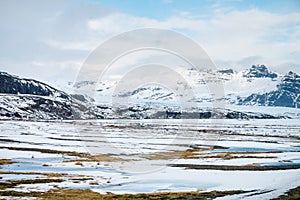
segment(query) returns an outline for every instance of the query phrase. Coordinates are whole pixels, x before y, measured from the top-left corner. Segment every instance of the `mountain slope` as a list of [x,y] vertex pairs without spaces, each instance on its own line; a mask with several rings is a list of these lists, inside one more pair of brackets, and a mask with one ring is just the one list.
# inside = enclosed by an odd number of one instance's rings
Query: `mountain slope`
[[92,105],[90,101],[81,95],[69,95],[46,84],[32,79],[25,79],[14,76],[4,72],[0,72],[0,117],[5,118],[42,120],[65,119],[88,119],[103,118],[102,113],[96,106]]
[[299,108],[300,106],[300,76],[293,72],[290,72],[284,76],[281,81],[277,86],[277,90],[276,90],[261,94],[252,94],[246,98],[242,100],[241,100],[240,104],[245,105],[252,105],[271,106],[275,106],[290,107]]
[[20,95],[4,94],[0,94],[0,115],[3,117],[19,119],[41,119],[45,120],[56,119],[72,119],[73,117],[71,103],[66,99],[56,100],[52,98],[44,96],[28,95]]
[[1,85],[0,89],[0,93],[15,94],[28,94],[44,96],[50,96],[64,98],[66,99],[69,98],[67,94],[52,87],[44,83],[31,79],[23,79],[16,76],[13,76],[5,72],[0,72],[0,85]]

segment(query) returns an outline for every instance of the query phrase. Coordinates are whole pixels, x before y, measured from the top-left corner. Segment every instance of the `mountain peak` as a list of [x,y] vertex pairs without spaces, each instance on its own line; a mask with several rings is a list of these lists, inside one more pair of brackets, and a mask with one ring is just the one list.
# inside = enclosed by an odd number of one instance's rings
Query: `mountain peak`
[[299,79],[300,77],[298,74],[292,71],[290,71],[283,77],[290,77],[294,79]]
[[242,104],[258,105],[273,106],[277,106],[290,107],[299,108],[300,106],[300,76],[295,73],[290,71],[282,78],[280,83],[277,86],[277,90],[272,91],[262,94],[253,94],[243,100]]
[[277,78],[278,76],[277,74],[270,71],[269,70],[265,65],[252,65],[250,69],[246,70],[246,72],[244,72],[243,76],[249,78]]
[[277,86],[278,89],[284,90],[290,92],[295,93],[295,95],[300,94],[300,76],[297,74],[291,71],[290,71],[283,77],[280,84],[278,85]]

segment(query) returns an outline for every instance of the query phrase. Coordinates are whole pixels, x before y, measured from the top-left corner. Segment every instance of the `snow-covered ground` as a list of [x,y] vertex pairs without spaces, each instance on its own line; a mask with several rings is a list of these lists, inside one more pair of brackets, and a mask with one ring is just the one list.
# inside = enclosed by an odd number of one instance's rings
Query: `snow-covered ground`
[[[48,122],[0,121],[0,159],[7,159],[12,162],[0,165],[0,181],[27,179],[40,179],[54,173],[61,174],[56,177],[62,180],[58,182],[26,184],[17,185],[5,190],[10,190],[27,192],[34,191],[45,191],[55,188],[69,188],[90,189],[97,192],[130,193],[169,191],[192,191],[201,190],[205,191],[220,190],[239,190],[252,191],[244,194],[221,198],[219,199],[259,199],[267,199],[278,196],[290,189],[300,186],[300,130],[299,119],[219,120],[168,120],[107,120]],[[215,167],[223,166],[240,167],[237,169],[221,169]],[[262,170],[264,166],[272,166],[272,169]],[[197,170],[197,166],[205,167]],[[285,165],[288,169],[281,169]]]

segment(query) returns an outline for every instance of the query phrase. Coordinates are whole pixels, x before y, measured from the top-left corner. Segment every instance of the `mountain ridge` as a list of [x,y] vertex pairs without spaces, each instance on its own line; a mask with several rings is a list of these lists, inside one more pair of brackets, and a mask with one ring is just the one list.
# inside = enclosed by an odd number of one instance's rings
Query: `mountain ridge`
[[0,93],[15,94],[28,94],[44,96],[50,96],[50,95],[63,98],[68,98],[68,96],[65,92],[58,90],[55,88],[45,83],[33,79],[21,78],[17,77],[19,76],[12,75],[6,72],[0,72],[0,85],[1,85],[0,89]]
[[[211,110],[205,106],[201,110],[192,108],[189,110],[182,111],[178,108],[174,109],[172,104],[157,104],[153,103],[147,104],[140,104],[139,108],[133,104],[121,105],[117,108],[106,105],[96,104],[94,99],[81,94],[68,94],[49,85],[42,82],[31,79],[21,78],[4,72],[0,72],[0,81],[1,85],[0,92],[0,117],[8,119],[28,119],[41,120],[64,119],[76,119],[129,118],[133,119],[150,118],[201,118],[226,118],[230,119],[235,118],[240,119],[267,118],[288,117],[283,115],[271,115],[267,113],[252,112],[250,106],[248,111],[241,111],[229,109],[218,109]],[[207,80],[213,82],[217,77],[225,83],[231,82],[236,85],[235,82],[240,82],[247,85],[253,85],[262,87],[265,82],[276,84],[276,88],[270,91],[259,93],[254,92],[249,95],[240,96],[229,92],[224,98],[231,105],[264,106],[277,106],[284,107],[299,108],[300,104],[300,100],[299,96],[300,92],[300,76],[294,72],[290,72],[283,76],[277,74],[269,70],[263,65],[259,65],[243,72],[237,72],[231,69],[220,70],[215,72],[210,71],[191,78],[193,78],[200,86],[205,86],[205,82],[201,78],[208,73]],[[175,94],[156,86],[146,87],[140,88],[122,94],[124,98],[131,98],[137,95],[142,99],[151,100],[151,98],[165,102],[172,100]],[[199,103],[212,103],[211,99],[205,95],[199,99],[192,100]],[[86,84],[75,84],[76,88],[84,87]],[[113,90],[112,86],[108,87],[104,84],[104,89],[109,90]],[[97,89],[98,94],[105,91]],[[221,74],[221,76],[215,76],[215,73]],[[88,84],[96,84],[91,82],[87,82]],[[192,71],[195,76],[196,71]]]
[[250,105],[271,106],[279,106],[290,107],[299,108],[300,106],[300,76],[295,73],[291,71],[290,70],[281,80],[281,81],[277,86],[277,90],[274,90],[266,93],[260,94],[253,94],[242,100],[240,104],[245,105]]

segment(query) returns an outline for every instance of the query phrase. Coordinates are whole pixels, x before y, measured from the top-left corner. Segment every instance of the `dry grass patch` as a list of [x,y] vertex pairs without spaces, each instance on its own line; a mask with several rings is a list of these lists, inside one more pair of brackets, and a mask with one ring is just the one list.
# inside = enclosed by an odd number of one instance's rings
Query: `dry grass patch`
[[290,190],[284,194],[278,197],[273,199],[274,200],[299,200],[300,198],[300,186],[297,187]]
[[99,162],[112,162],[121,161],[123,162],[128,161],[126,162],[131,161],[135,161],[134,159],[130,159],[117,157],[111,155],[103,154],[101,155],[91,156],[91,159],[93,159]]
[[0,174],[7,174],[22,175],[43,175],[48,177],[46,178],[60,178],[67,175],[66,173],[49,173],[33,172],[21,172],[5,171],[0,171]]
[[0,196],[4,196],[25,197],[23,196],[31,197],[35,197],[43,199],[52,200],[111,200],[141,200],[145,199],[158,200],[171,199],[175,200],[188,199],[210,199],[230,195],[245,193],[245,191],[238,190],[234,191],[222,191],[200,192],[173,192],[175,193],[169,192],[150,193],[136,194],[126,194],[118,195],[110,193],[104,195],[94,192],[90,190],[65,189],[54,189],[56,190],[51,190],[45,193],[41,193],[35,192],[29,193],[9,191],[0,191]]
[[60,178],[67,175],[66,173],[46,173],[48,174],[43,174],[45,175],[49,178]]
[[20,151],[30,151],[43,153],[56,154],[60,154],[72,156],[83,157],[88,156],[88,154],[87,153],[83,153],[71,151],[54,150],[50,149],[31,148],[23,147],[8,147],[0,146],[0,149],[6,149]]
[[130,159],[122,158],[107,154],[101,154],[103,155],[89,156],[85,156],[84,158],[78,159],[65,160],[62,162],[77,162],[75,163],[82,162],[114,162],[123,161],[121,162],[130,161],[134,161],[134,159]]
[[243,166],[250,167],[257,167],[262,166],[260,164],[256,163],[252,163],[250,164],[246,164]]
[[39,178],[37,179],[30,179],[16,180],[6,181],[4,182],[0,182],[0,189],[3,190],[7,188],[12,188],[19,185],[24,184],[32,184],[49,183],[59,183],[64,181],[61,179],[55,179],[43,178]]
[[[203,149],[188,149],[184,151],[175,151],[157,152],[150,154],[145,155],[142,157],[151,160],[161,160],[182,159],[213,159],[217,158],[225,160],[235,159],[246,158],[278,158],[275,156],[263,156],[253,155],[256,154],[268,154],[265,152],[220,152],[216,153],[208,152],[203,151]],[[277,152],[269,152],[272,153],[279,153]],[[251,155],[246,155],[249,154]]]
[[150,154],[148,154],[141,157],[148,159],[149,160],[162,160],[179,159],[195,159],[199,158],[199,155],[202,150],[203,149],[188,149],[184,151],[175,151],[161,152],[157,152]]
[[5,165],[12,164],[15,162],[13,162],[9,159],[0,159],[0,165]]

